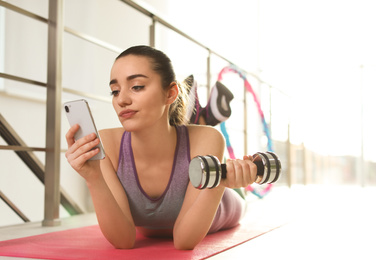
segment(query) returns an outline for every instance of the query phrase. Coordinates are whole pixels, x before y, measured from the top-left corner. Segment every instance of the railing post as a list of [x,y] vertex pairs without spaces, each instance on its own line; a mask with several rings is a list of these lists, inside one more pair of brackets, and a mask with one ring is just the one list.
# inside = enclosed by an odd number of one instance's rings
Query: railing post
[[244,101],[244,136],[244,155],[248,155],[248,120],[247,97],[247,89],[245,85],[243,89]]
[[149,28],[149,44],[151,47],[155,47],[155,20],[153,16],[152,18],[152,23]]
[[211,51],[209,50],[208,49],[207,65],[207,97],[208,99],[210,95],[211,79]]
[[49,7],[48,34],[48,55],[47,88],[46,117],[46,151],[45,182],[45,202],[43,226],[55,226],[60,224],[59,217],[60,195],[60,156],[61,112],[62,69],[62,42],[64,29],[63,18],[63,0],[49,0]]
[[360,151],[360,158],[358,174],[357,175],[357,182],[360,182],[361,187],[365,187],[365,170],[364,145],[364,99],[364,90],[363,81],[364,65],[361,65],[360,68],[361,69],[360,73],[360,146],[361,144]]
[[302,145],[302,160],[303,178],[303,184],[306,185],[310,184],[309,171],[307,163],[307,150],[305,146],[304,142],[300,145]]
[[287,184],[289,188],[291,188],[293,184],[293,179],[292,162],[292,153],[291,149],[290,132],[290,121],[288,124],[288,132],[286,152],[287,154],[287,169],[286,173],[287,179]]

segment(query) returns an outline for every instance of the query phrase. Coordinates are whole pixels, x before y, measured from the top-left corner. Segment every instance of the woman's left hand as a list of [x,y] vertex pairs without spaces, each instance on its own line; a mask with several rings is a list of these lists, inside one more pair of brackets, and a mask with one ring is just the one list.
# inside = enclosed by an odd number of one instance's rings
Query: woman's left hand
[[227,170],[226,179],[222,179],[221,184],[229,188],[235,188],[246,187],[251,184],[255,182],[259,182],[263,179],[257,175],[257,166],[253,162],[253,157],[244,155],[243,160],[237,159],[226,159],[226,166]]

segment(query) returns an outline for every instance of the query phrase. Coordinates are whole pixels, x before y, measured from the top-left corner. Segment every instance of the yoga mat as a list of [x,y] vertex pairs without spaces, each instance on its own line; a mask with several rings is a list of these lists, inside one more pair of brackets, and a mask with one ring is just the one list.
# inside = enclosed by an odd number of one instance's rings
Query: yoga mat
[[98,225],[66,230],[39,235],[4,241],[0,242],[0,256],[6,256],[30,258],[45,259],[143,259],[147,258],[158,259],[204,259],[229,249],[279,227],[280,226],[250,226],[243,224],[234,228],[207,235],[201,243],[193,250],[186,251],[180,250],[176,250],[173,245],[172,239],[151,238],[147,238],[138,233],[135,248],[126,250],[115,249],[103,236]]

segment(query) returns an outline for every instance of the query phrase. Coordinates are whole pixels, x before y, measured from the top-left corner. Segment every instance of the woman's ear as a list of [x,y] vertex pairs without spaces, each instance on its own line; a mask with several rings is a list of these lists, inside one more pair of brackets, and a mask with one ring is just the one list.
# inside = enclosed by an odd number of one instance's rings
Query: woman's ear
[[175,101],[178,96],[179,92],[179,90],[178,86],[176,82],[172,82],[169,87],[167,94],[167,104],[171,104]]

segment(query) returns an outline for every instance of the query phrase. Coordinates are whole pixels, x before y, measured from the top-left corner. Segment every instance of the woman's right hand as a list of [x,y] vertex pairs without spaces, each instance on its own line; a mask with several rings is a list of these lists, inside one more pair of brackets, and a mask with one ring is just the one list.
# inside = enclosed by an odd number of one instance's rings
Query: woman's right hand
[[68,146],[68,149],[65,155],[69,163],[75,171],[79,173],[85,180],[95,176],[95,173],[100,173],[99,160],[88,160],[99,153],[99,148],[92,149],[101,142],[95,133],[90,134],[76,141],[74,138],[75,133],[79,130],[79,125],[77,124],[70,128],[66,134],[66,138]]

